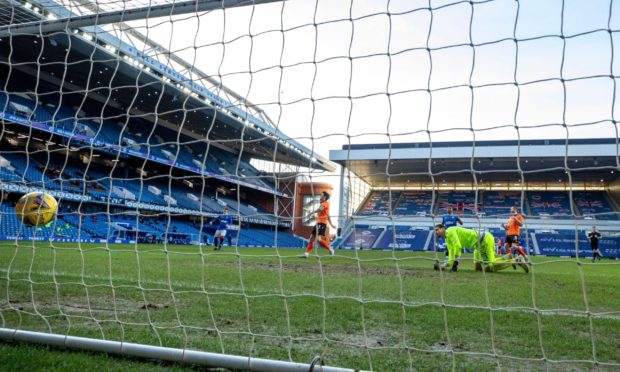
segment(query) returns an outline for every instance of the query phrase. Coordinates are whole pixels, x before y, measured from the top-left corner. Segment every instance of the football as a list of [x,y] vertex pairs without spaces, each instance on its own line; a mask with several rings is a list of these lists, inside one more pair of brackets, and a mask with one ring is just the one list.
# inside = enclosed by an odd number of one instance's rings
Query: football
[[29,226],[40,226],[48,224],[54,217],[57,211],[58,203],[52,195],[41,192],[33,192],[22,196],[18,201],[15,207],[15,211],[18,219],[23,223]]

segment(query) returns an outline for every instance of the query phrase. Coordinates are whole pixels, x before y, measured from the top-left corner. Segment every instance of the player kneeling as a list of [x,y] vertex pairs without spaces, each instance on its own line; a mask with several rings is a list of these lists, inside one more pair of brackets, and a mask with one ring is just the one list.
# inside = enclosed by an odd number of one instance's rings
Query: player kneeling
[[[453,272],[458,270],[459,260],[463,247],[475,247],[474,252],[474,266],[476,271],[481,271],[492,272],[502,270],[515,264],[515,260],[504,257],[496,257],[494,252],[495,242],[493,235],[488,232],[481,232],[456,226],[446,229],[443,224],[437,224],[434,229],[436,238],[445,238],[448,255],[448,261],[443,263],[435,262],[435,269],[437,270],[450,268]],[[525,272],[530,272],[526,263],[519,263]]]

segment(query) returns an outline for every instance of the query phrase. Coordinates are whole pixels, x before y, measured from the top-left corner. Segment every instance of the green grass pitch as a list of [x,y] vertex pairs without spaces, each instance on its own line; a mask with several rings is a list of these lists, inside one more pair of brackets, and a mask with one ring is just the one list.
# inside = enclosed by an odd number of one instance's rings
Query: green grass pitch
[[[620,366],[620,261],[605,260],[595,263],[565,258],[533,257],[530,274],[511,269],[496,273],[474,272],[467,253],[458,273],[433,271],[434,252],[337,251],[333,258],[321,249],[308,259],[301,258],[302,249],[228,248],[215,252],[208,247],[186,246],[35,243],[0,242],[0,323],[2,327],[222,353],[307,363],[315,354],[321,354],[327,365],[378,371],[450,368],[469,370],[521,369],[530,370],[617,370]],[[61,350],[37,346],[0,342],[0,365],[23,369],[37,369],[44,363],[61,370],[104,368],[108,364],[134,370],[183,369],[188,367]]]

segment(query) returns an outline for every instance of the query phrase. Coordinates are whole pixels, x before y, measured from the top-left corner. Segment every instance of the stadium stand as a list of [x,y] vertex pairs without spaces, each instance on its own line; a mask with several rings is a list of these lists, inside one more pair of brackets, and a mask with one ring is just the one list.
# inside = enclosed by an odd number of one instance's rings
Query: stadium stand
[[509,215],[511,207],[515,206],[521,208],[521,192],[509,191],[484,191],[481,193],[482,205],[482,211],[486,217],[501,217]]
[[570,218],[572,215],[570,198],[567,192],[553,191],[547,191],[541,192],[533,191],[529,191],[525,194],[527,195],[531,216],[542,218]]
[[[527,191],[523,207],[523,214],[535,217],[546,218],[571,218],[570,205],[571,201],[569,191]],[[576,215],[589,219],[612,220],[618,219],[618,213],[610,201],[606,193],[602,191],[573,191],[573,203],[577,207]],[[488,217],[504,217],[508,215],[512,206],[521,207],[521,191],[497,191],[484,191],[479,193],[479,214]],[[393,208],[395,216],[426,216],[432,214],[432,191],[407,191],[393,192],[395,208]],[[456,215],[472,215],[475,193],[458,191],[439,191],[438,196],[438,206],[437,216],[445,213],[448,206],[452,206]],[[388,215],[387,191],[373,191],[358,215],[369,216],[384,216]]]
[[276,247],[305,248],[305,242],[303,239],[296,237],[289,233],[282,231],[276,231],[258,228],[254,228],[246,226],[242,226],[238,231],[232,230],[233,237],[236,237],[237,243],[239,246]]
[[90,115],[87,111],[101,113],[101,107],[83,105],[83,111],[77,112],[77,107],[70,107],[63,105],[55,107],[58,103],[48,98],[45,106],[38,105],[31,99],[21,95],[9,94],[3,91],[1,104],[6,107],[5,111],[15,114],[29,120],[31,118],[41,123],[73,133],[82,134],[111,145],[120,145],[142,154],[155,156],[163,161],[177,162],[193,167],[202,166],[201,161],[207,151],[206,170],[215,174],[243,177],[245,181],[273,188],[274,185],[264,180],[253,166],[236,155],[223,150],[215,146],[210,146],[202,142],[196,142],[187,146],[180,146],[176,143],[192,143],[191,139],[162,126],[157,126],[151,131],[143,130],[153,125],[138,117],[127,117],[123,115],[116,115],[117,119],[113,120],[109,119],[102,120],[96,115]]
[[[526,218],[526,227],[522,228],[520,245],[530,254],[555,255],[568,255],[568,251],[575,250],[575,236],[568,230],[537,230],[527,229],[528,221],[535,224],[545,220],[594,220],[611,221],[618,220],[618,212],[606,191],[573,191],[572,196],[576,214],[571,216],[570,208],[571,200],[569,191],[528,191],[523,202],[523,214]],[[432,204],[432,191],[405,190],[394,193],[396,199],[393,216],[399,216],[399,226],[392,227],[389,222],[383,227],[379,225],[371,226],[358,223],[343,236],[337,238],[334,242],[334,246],[346,249],[389,249],[426,250],[433,250],[433,239],[424,240],[433,221],[428,221],[428,227],[420,227],[420,218],[428,217]],[[498,225],[509,217],[510,207],[515,206],[521,208],[521,191],[510,191],[491,190],[479,192],[479,216],[472,215],[474,192],[450,191],[438,191],[439,208],[436,216],[440,216],[447,206],[451,206],[465,218],[483,218],[483,220],[471,220],[465,223],[465,227],[472,223],[479,227],[485,226],[495,237],[503,240],[506,232]],[[362,220],[367,217],[386,217],[388,208],[388,192],[383,190],[370,192],[369,196],[357,215]],[[616,247],[616,239],[609,239],[605,248],[611,257],[620,256],[620,248]],[[591,253],[585,236],[580,238],[579,248],[587,256]],[[444,247],[441,241],[437,241],[437,250],[442,251]],[[407,220],[411,221],[411,225],[406,225]]]
[[44,108],[36,103],[36,101],[30,98],[25,93],[9,94],[6,104],[6,112],[7,112],[22,116],[30,120],[46,123],[51,122],[52,117]]
[[605,192],[597,191],[573,191],[573,200],[580,214],[586,219],[609,220],[618,220],[618,213],[613,208]]
[[438,194],[438,207],[437,214],[442,215],[447,213],[447,207],[453,207],[453,214],[458,216],[473,215],[482,211],[480,197],[477,201],[478,205],[476,209],[476,193],[472,191],[440,191]]
[[60,188],[42,172],[43,166],[22,152],[13,152],[1,151],[0,156],[9,161],[11,166],[16,170],[12,172],[19,177],[21,182],[30,186],[40,187],[46,189],[55,189]]
[[373,191],[367,199],[358,214],[363,215],[374,215],[387,216],[393,214],[393,206],[397,203],[400,196],[400,192],[396,191],[392,191],[391,194],[387,191]]
[[23,179],[16,173],[16,169],[7,158],[7,157],[0,155],[0,180],[9,183],[18,183]]
[[[170,204],[196,211],[216,214],[221,212],[224,205],[228,205],[232,212],[241,216],[259,217],[274,222],[273,216],[245,201],[239,203],[234,199],[222,196],[218,200],[207,191],[203,193],[192,189],[180,182],[168,183],[161,177],[132,182],[124,168],[124,176],[111,176],[110,171],[91,163],[86,173],[68,164],[61,169],[60,166],[44,166],[40,161],[34,160],[40,155],[1,151],[3,165],[0,169],[0,179],[4,182],[37,187],[48,190],[61,190],[65,192],[85,193],[96,201],[121,206],[127,201],[132,200],[164,206]],[[118,210],[114,213],[105,216],[105,207],[86,203],[80,207],[65,202],[66,207],[61,207],[57,221],[58,226],[64,226],[62,233],[56,234],[53,226],[37,229],[27,228],[20,234],[25,238],[75,240],[90,241],[94,239],[121,240],[136,240],[140,242],[156,242],[165,239],[170,243],[187,244],[204,240],[200,235],[208,233],[184,221],[174,218],[168,222],[158,219],[144,218],[136,219],[135,212],[133,216],[126,216],[123,210]],[[248,227],[242,231],[240,242],[255,246],[303,246],[302,240],[284,232],[278,232],[277,242],[273,232],[264,229]],[[4,217],[0,223],[0,238],[14,236],[18,222]],[[5,201],[2,205],[4,214],[15,214]],[[46,159],[45,164],[58,164],[50,159]],[[187,195],[192,194],[197,201]]]
[[411,191],[403,191],[394,208],[394,214],[401,216],[406,215],[425,216],[433,214],[433,193],[429,191]]
[[[30,227],[23,224],[18,220],[14,212],[14,205],[3,201],[0,205],[0,239],[44,240],[55,239],[76,239],[79,235],[79,230],[73,226],[69,224],[64,220],[60,219],[45,226],[34,227]],[[82,236],[86,239],[90,239],[89,235],[85,234]]]

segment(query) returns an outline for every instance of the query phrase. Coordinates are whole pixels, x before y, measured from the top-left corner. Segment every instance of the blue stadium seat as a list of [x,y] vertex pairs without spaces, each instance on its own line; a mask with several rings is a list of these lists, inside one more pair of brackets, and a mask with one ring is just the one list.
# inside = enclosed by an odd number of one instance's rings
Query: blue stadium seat
[[571,218],[572,214],[570,204],[570,200],[568,192],[552,191],[529,191],[526,193],[532,217],[533,216],[543,218]]
[[583,217],[587,219],[608,220],[618,220],[618,212],[614,210],[607,197],[604,191],[573,191],[573,200],[576,206]]
[[[362,207],[358,214],[364,216],[370,216],[374,215],[383,216],[388,216],[394,214],[394,206],[397,203],[401,193],[398,191],[391,191],[391,195],[389,191],[373,191],[370,195],[368,199]],[[391,202],[389,201],[391,196]]]
[[461,216],[474,215],[476,211],[481,212],[482,210],[482,201],[479,195],[477,202],[478,204],[476,209],[476,193],[473,191],[440,191],[438,194],[438,209],[437,214],[440,215],[446,214],[448,207],[453,207],[453,215]]
[[394,214],[400,216],[428,216],[432,215],[433,203],[433,193],[430,191],[403,191],[394,209]]
[[513,206],[521,208],[521,199],[522,193],[518,191],[485,191],[481,193],[483,202],[482,203],[482,210],[486,217],[506,217],[510,214],[510,210]]

